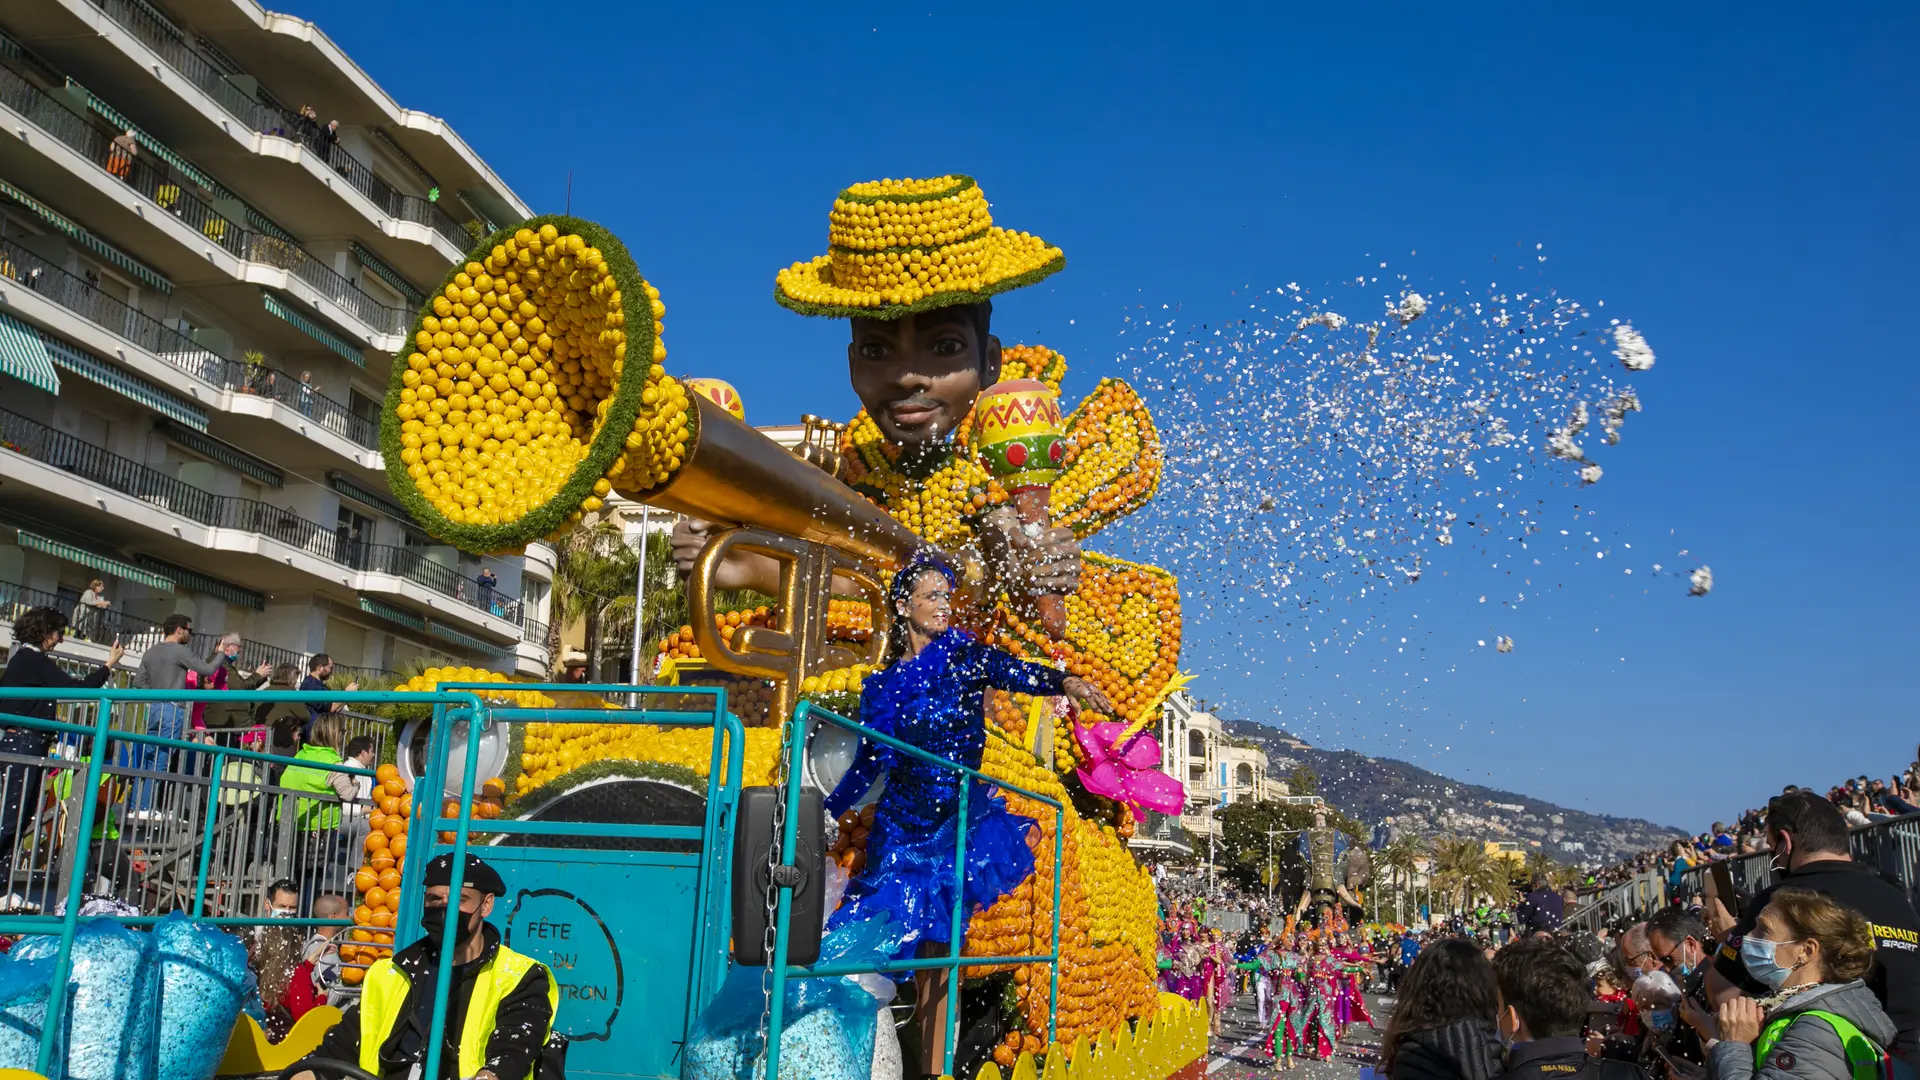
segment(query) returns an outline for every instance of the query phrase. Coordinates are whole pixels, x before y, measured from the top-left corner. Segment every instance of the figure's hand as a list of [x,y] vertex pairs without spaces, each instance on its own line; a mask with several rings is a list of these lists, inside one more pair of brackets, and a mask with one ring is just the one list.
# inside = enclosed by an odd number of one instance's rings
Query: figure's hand
[[1038,538],[1030,538],[1023,530],[1016,530],[1012,540],[1012,551],[1021,575],[1034,595],[1070,595],[1078,592],[1082,561],[1080,546],[1071,530],[1060,527],[1045,529]]
[[1070,676],[1063,682],[1063,688],[1068,695],[1080,703],[1089,711],[1112,717],[1116,717],[1116,708],[1100,688],[1077,676]]
[[357,680],[350,680],[350,681],[345,688],[345,692],[351,693],[358,690],[358,685]]
[[1727,1000],[1719,1006],[1717,1017],[1718,1037],[1721,1041],[1751,1044],[1758,1039],[1762,1027],[1763,1011],[1755,1000],[1743,996]]
[[683,577],[690,575],[696,561],[717,528],[713,523],[697,519],[684,518],[675,524],[671,532],[669,543],[677,571]]
[[107,666],[110,670],[116,668],[125,654],[125,648],[117,638],[110,647],[107,659]]
[[272,671],[272,665],[267,663],[261,663],[255,670],[256,676],[266,677],[270,676]]

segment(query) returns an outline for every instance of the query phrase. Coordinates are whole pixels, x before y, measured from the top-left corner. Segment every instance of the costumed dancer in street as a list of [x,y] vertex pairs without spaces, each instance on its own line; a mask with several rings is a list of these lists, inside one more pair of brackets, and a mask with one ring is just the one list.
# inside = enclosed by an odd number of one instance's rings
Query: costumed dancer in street
[[1223,1018],[1232,1006],[1237,967],[1224,936],[1217,928],[1210,932],[1210,939],[1207,958],[1211,969],[1211,975],[1207,998],[1212,1031],[1216,1035],[1220,1034]]
[[1362,988],[1363,979],[1374,960],[1349,943],[1345,935],[1337,935],[1329,958],[1334,967],[1334,978],[1336,998],[1335,1016],[1342,1039],[1353,1022],[1360,1021],[1373,1028],[1374,1023],[1365,1006]]
[[1269,954],[1270,972],[1274,985],[1272,1018],[1265,1049],[1273,1059],[1275,1069],[1284,1070],[1292,1067],[1294,1056],[1301,1051],[1302,1039],[1295,1020],[1302,996],[1297,978],[1299,959],[1293,951],[1290,940],[1282,938]]
[[[985,743],[984,694],[989,687],[1033,694],[1071,696],[1092,710],[1111,713],[1113,706],[1095,686],[1055,668],[1021,661],[950,626],[954,572],[934,556],[921,554],[895,576],[888,595],[897,620],[889,646],[891,665],[864,681],[859,709],[863,725],[973,769],[979,768]],[[854,762],[826,803],[835,819],[859,801],[882,774],[887,780],[870,830],[865,867],[849,881],[843,902],[827,922],[828,931],[886,913],[902,932],[895,958],[943,952],[951,937],[956,831],[961,785],[949,771],[864,739]],[[964,911],[971,913],[991,905],[1032,874],[1034,859],[1027,842],[1033,820],[1010,812],[1001,798],[978,780],[965,780],[968,809]],[[923,1040],[932,1061],[944,1061],[945,973],[919,972],[915,978]]]
[[1257,1022],[1262,1026],[1267,1026],[1271,1013],[1271,981],[1265,969],[1270,952],[1270,944],[1254,936],[1235,958],[1256,1000]]
[[1332,1010],[1332,973],[1322,943],[1315,939],[1308,946],[1301,962],[1302,979],[1305,996],[1300,1010],[1298,1027],[1302,1054],[1321,1061],[1332,1058],[1339,1036]]

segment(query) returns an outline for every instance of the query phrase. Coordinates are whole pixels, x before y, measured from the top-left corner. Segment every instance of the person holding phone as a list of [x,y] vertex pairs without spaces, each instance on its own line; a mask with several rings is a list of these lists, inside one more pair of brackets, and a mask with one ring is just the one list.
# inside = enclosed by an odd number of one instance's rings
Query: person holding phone
[[[12,652],[0,680],[3,687],[38,687],[71,692],[102,687],[126,652],[116,637],[105,664],[80,679],[70,675],[49,654],[63,642],[69,624],[66,615],[51,607],[34,607],[14,621]],[[0,772],[0,784],[4,784],[4,797],[0,799],[0,857],[8,861],[11,874],[16,839],[22,831],[22,817],[37,813],[45,769],[41,765],[7,764]],[[52,731],[0,724],[0,751],[26,757],[49,757],[55,737]],[[58,694],[44,699],[10,701],[0,704],[0,711],[42,720],[54,720]]]

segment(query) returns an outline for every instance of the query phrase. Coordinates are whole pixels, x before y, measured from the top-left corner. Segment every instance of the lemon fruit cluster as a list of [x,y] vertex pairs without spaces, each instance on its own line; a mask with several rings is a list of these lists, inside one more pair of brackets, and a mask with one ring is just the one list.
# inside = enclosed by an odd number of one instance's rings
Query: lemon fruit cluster
[[1036,236],[994,226],[986,197],[971,177],[955,175],[929,179],[883,180],[854,185],[840,192],[829,215],[829,252],[809,262],[797,262],[776,274],[776,301],[808,316],[893,318],[906,312],[975,301],[1040,279],[1064,266],[1064,254]]
[[[1012,732],[990,723],[982,771],[1066,803],[1061,888],[1061,951],[1057,1042],[1066,1045],[1118,1029],[1128,1021],[1152,1015],[1156,1007],[1157,904],[1151,877],[1136,864],[1113,827],[1084,817],[1075,810],[1057,776],[1037,765]],[[1011,956],[1047,954],[1052,943],[1055,808],[1007,790],[1008,809],[1037,821],[1028,841],[1035,857],[1035,873],[1008,895],[973,917],[968,926],[966,956]],[[1022,1023],[995,1049],[995,1061],[1011,1068],[1019,1054],[1044,1051],[1051,972],[1045,963],[1015,968],[1015,994]],[[984,974],[992,969],[978,968],[969,974]]]
[[831,670],[803,678],[800,691],[803,696],[814,696],[840,694],[859,695],[866,678],[875,672],[876,667],[866,664],[856,664]]
[[556,706],[552,698],[538,692],[512,689],[512,682],[506,675],[487,669],[449,666],[428,668],[395,687],[395,691],[412,692],[432,692],[443,686],[481,682],[499,684],[502,688],[495,690],[490,688],[476,691],[483,699],[492,703],[522,708],[550,708]]
[[614,489],[641,493],[669,481],[689,453],[696,423],[686,388],[665,373],[664,306],[616,239],[592,223],[557,216],[535,219],[496,234],[476,247],[423,308],[409,347],[396,358],[382,435],[391,486],[412,515],[431,533],[468,551],[512,550],[537,537],[555,535],[586,512],[596,510]]
[[1070,528],[1082,539],[1141,508],[1155,495],[1162,472],[1162,450],[1159,436],[1144,402],[1126,382],[1105,378],[1066,422],[1066,451],[1061,479],[1052,486],[1049,501],[1053,525]]
[[[533,792],[579,768],[595,762],[644,762],[684,767],[703,780],[710,776],[714,733],[712,728],[582,723],[533,723],[526,725],[518,775],[514,783],[516,797]],[[769,784],[778,757],[781,733],[778,727],[746,728],[741,781],[748,786]]]

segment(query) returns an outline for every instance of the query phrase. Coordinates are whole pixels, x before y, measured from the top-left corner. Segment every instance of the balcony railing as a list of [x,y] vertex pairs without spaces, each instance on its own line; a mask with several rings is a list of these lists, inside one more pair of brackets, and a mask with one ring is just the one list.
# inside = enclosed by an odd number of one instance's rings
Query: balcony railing
[[[200,195],[203,191],[193,180],[174,175],[119,147],[87,118],[60,103],[12,71],[0,65],[0,102],[20,113],[65,145],[100,165],[163,210],[175,216],[237,258],[288,271],[381,334],[405,333],[412,315],[407,309],[385,306],[334,269],[290,240],[245,226],[219,213]],[[463,229],[461,248],[471,245]]]
[[536,645],[546,649],[549,630],[548,624],[525,617],[521,622],[522,640]]
[[520,604],[502,602],[500,593],[412,549],[369,544],[340,530],[311,521],[292,510],[251,499],[216,495],[15,413],[0,408],[0,449],[10,450],[210,527],[243,531],[263,535],[319,558],[354,570],[395,575],[518,625],[523,615]]
[[465,226],[432,201],[400,192],[374,174],[370,168],[330,139],[323,126],[275,102],[264,103],[231,81],[226,74],[144,6],[127,0],[94,0],[101,10],[253,131],[300,141],[389,216],[429,226],[462,252],[473,244]]
[[[10,624],[28,609],[39,607],[51,607],[70,617],[71,624],[66,636],[71,640],[82,640],[103,645],[118,641],[131,651],[138,652],[159,642],[164,631],[161,623],[111,607],[81,607],[77,599],[26,587],[12,582],[0,581],[0,620]],[[297,652],[243,638],[238,665],[243,671],[265,663],[276,665],[289,662],[304,669],[306,658]],[[199,656],[210,655],[224,634],[212,632],[193,632],[187,647]]]
[[347,406],[310,388],[306,383],[281,370],[263,365],[249,365],[221,358],[177,330],[111,296],[77,276],[11,242],[0,240],[0,274],[24,285],[58,305],[131,342],[178,369],[202,381],[232,391],[272,398],[297,410],[328,429],[370,450],[379,446],[378,423],[353,413]]

